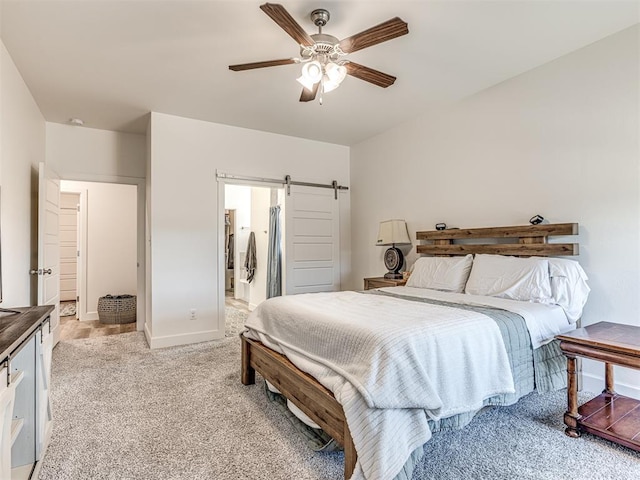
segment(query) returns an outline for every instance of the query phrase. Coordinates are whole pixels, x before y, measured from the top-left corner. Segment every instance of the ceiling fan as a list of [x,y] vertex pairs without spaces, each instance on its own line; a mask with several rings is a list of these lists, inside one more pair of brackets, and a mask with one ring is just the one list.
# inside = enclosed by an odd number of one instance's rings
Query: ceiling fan
[[357,63],[345,58],[348,54],[390,40],[408,33],[408,24],[397,17],[341,40],[333,36],[322,33],[322,28],[329,22],[330,14],[326,9],[314,9],[309,17],[318,28],[318,33],[310,35],[295,21],[282,5],[266,3],[259,7],[300,45],[300,58],[290,58],[233,65],[228,66],[231,71],[238,71],[293,64],[302,64],[302,74],[297,80],[304,86],[300,99],[301,102],[313,101],[320,92],[320,103],[322,103],[322,94],[337,88],[347,75],[352,76],[384,88],[388,87],[396,81],[395,77]]

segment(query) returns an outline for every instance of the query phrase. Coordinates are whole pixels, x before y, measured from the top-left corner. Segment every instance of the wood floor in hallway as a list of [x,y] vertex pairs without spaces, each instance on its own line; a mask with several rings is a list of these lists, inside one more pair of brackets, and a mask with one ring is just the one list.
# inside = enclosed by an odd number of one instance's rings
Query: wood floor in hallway
[[[60,316],[60,340],[67,340],[107,336],[136,331],[136,323],[120,324],[102,324],[99,320],[87,321],[80,321],[76,319],[75,314],[67,316]],[[61,302],[61,311],[69,310],[64,307],[73,302]]]

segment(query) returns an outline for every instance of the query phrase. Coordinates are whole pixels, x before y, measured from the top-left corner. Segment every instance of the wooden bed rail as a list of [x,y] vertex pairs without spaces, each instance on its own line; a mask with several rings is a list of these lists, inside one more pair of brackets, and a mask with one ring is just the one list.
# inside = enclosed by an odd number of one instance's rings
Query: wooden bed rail
[[244,385],[250,385],[255,383],[255,371],[259,373],[307,415],[344,448],[344,469],[345,479],[350,478],[354,470],[357,458],[355,447],[347,424],[343,409],[331,392],[311,376],[301,371],[296,367],[284,356],[268,348],[258,341],[252,340],[240,334],[242,350],[241,355],[241,380]]
[[[489,254],[519,256],[556,256],[579,255],[579,248],[577,243],[548,243],[548,238],[554,236],[566,236],[577,235],[579,231],[578,223],[563,223],[559,224],[547,224],[482,228],[464,229],[451,229],[431,231],[416,231],[416,239],[429,241],[433,243],[416,246],[417,253],[430,255],[445,256],[476,254]],[[474,243],[454,243],[470,239]],[[482,243],[475,242],[480,239],[489,241]]]

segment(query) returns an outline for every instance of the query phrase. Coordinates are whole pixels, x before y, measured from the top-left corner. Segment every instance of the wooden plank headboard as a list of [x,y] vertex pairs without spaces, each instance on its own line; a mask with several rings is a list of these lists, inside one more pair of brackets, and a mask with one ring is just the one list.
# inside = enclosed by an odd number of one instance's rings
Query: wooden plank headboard
[[[555,256],[578,255],[579,251],[578,243],[548,243],[548,237],[555,236],[578,235],[578,223],[564,223],[560,224],[547,224],[467,229],[451,229],[431,231],[416,231],[417,240],[425,240],[433,242],[429,244],[416,245],[416,253],[440,256],[447,256],[473,254],[490,254],[520,256]],[[454,243],[454,241],[462,239],[482,239],[493,240],[493,243]],[[495,243],[496,239],[501,241],[505,239],[513,240],[511,243]]]

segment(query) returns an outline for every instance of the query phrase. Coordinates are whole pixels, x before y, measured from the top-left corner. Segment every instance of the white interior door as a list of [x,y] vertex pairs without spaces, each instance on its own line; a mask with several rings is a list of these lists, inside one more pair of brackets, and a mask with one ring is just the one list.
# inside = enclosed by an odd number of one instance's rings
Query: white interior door
[[285,195],[285,226],[284,230],[285,242],[285,294],[292,294],[340,290],[340,265],[339,200],[335,198],[333,189],[291,185],[289,195]]
[[46,167],[44,163],[40,163],[39,168],[38,217],[38,305],[55,305],[50,317],[54,346],[58,342],[60,333],[59,326],[60,254],[59,249],[59,215],[60,193],[60,180],[58,175]]
[[60,208],[59,212],[60,224],[59,242],[60,254],[60,301],[76,301],[77,291],[78,227],[78,220],[80,195],[77,193],[65,192],[61,192],[60,197]]

